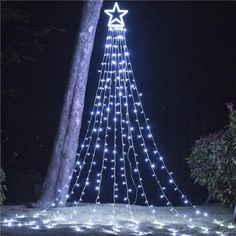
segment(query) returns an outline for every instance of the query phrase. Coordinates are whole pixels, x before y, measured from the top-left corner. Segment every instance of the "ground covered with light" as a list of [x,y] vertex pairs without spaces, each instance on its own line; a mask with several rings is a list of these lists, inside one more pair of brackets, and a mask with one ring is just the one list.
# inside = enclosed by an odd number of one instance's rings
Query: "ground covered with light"
[[209,216],[205,217],[196,216],[192,208],[188,207],[177,207],[178,211],[182,214],[185,214],[192,218],[192,222],[189,223],[179,216],[177,217],[171,212],[169,207],[156,207],[155,220],[148,207],[140,206],[132,206],[133,221],[127,206],[123,204],[116,204],[114,208],[111,204],[101,204],[96,207],[96,211],[94,214],[94,204],[81,204],[77,207],[63,207],[59,209],[50,209],[46,211],[30,208],[23,206],[2,206],[1,230],[3,235],[82,235],[172,235],[180,235],[184,236],[191,235],[236,235],[236,226],[233,220],[232,213],[232,209],[224,208],[219,205],[198,206],[199,210],[208,212]]

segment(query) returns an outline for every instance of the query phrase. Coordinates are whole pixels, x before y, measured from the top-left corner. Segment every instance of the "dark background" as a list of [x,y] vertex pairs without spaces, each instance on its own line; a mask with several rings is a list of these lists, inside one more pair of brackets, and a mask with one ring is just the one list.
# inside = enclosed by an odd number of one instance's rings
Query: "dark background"
[[[192,146],[196,139],[207,134],[224,128],[227,123],[228,115],[225,103],[235,101],[236,71],[235,65],[236,59],[236,36],[235,32],[236,18],[236,4],[232,2],[132,2],[120,2],[120,7],[129,10],[129,14],[124,17],[127,29],[127,42],[129,49],[138,87],[143,93],[143,104],[151,123],[153,134],[170,170],[173,170],[176,181],[190,199],[196,203],[203,203],[207,195],[206,190],[194,184],[190,177],[185,158],[190,154]],[[2,165],[7,175],[7,203],[33,201],[37,200],[37,185],[41,185],[45,176],[50,157],[54,137],[60,116],[65,91],[76,41],[76,35],[79,27],[82,2],[7,2],[6,6],[17,9],[23,9],[30,14],[29,22],[24,27],[52,26],[65,29],[65,32],[52,32],[40,41],[44,47],[43,51],[33,49],[29,52],[38,62],[25,61],[18,63],[12,63],[5,68],[2,73],[2,122],[1,127]],[[88,119],[98,80],[97,71],[101,62],[106,36],[108,19],[102,10],[96,36],[89,75],[84,114],[84,122]],[[22,22],[12,21],[2,21],[2,51],[6,50],[11,43],[17,38],[21,30]],[[105,2],[103,9],[112,7],[113,3]]]

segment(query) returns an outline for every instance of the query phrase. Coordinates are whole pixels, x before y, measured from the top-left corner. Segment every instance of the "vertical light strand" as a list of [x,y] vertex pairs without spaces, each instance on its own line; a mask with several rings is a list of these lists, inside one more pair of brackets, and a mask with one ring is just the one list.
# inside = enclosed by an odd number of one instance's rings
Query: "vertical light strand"
[[[87,151],[89,151],[92,140],[93,135],[94,131],[97,121],[97,117],[99,117],[98,115],[100,114],[100,121],[98,125],[99,127],[96,129],[97,135],[100,131],[101,120],[103,116],[103,110],[106,98],[106,93],[107,83],[109,83],[108,76],[108,72],[107,74],[106,69],[105,72],[103,75],[102,79],[105,83],[105,86],[101,86],[100,89],[102,91],[104,91],[103,102],[101,103],[103,104],[99,104],[101,99],[102,97],[100,94],[99,98],[99,102],[97,106],[96,114],[95,115],[95,119],[92,130],[92,133],[89,144],[87,145],[86,154],[85,152],[85,157],[90,156],[90,153]],[[76,178],[77,178],[75,183],[72,188],[71,192],[69,196],[70,196],[76,186],[78,186],[80,175],[85,164],[85,159],[80,169],[79,173]],[[109,64],[106,59],[105,69],[108,65],[110,65]],[[101,106],[102,105],[102,111],[99,111],[99,105]],[[90,167],[90,169],[93,163],[94,163],[92,159]],[[109,58],[109,53],[105,54],[108,55],[105,57]],[[96,149],[95,147],[94,151]],[[75,204],[77,204],[76,201]],[[97,141],[97,138],[96,139]],[[95,146],[96,148],[96,145]]]
[[[134,156],[135,168],[137,171],[139,183],[138,188],[140,188],[142,192],[141,197],[144,198],[144,202],[148,207],[154,219],[154,222],[156,222],[155,214],[155,210],[153,210],[153,206],[150,205],[145,192],[139,168],[137,158],[138,154],[136,153],[135,148],[132,131],[131,129],[131,125],[129,113],[130,113],[129,108],[128,94],[126,82],[127,78],[125,73],[126,69],[124,71],[124,81],[123,79],[125,91],[126,109],[126,122],[128,130],[128,137],[129,147],[132,148]],[[121,56],[125,54],[124,53],[122,50]],[[124,33],[122,34],[125,34],[125,30]]]
[[[141,128],[140,122],[137,113],[137,109],[134,98],[132,87],[132,82],[131,84],[129,73],[130,75],[130,71],[128,70],[127,76],[130,86],[129,86],[133,103],[133,106],[135,110],[135,114],[137,122],[139,128],[139,132],[141,136],[142,141],[144,145],[144,151],[151,168],[153,175],[153,176],[156,180],[156,182],[159,187],[162,194],[161,197],[166,199],[167,205],[171,207],[170,210],[175,212],[176,217],[177,216],[180,216],[185,219],[188,216],[180,214],[177,210],[172,204],[169,200],[164,191],[165,187],[162,186],[154,170],[153,164],[151,162],[148,151],[147,149],[145,140],[142,133]],[[124,40],[125,44],[124,49],[124,53],[127,53],[129,53],[128,52],[125,40],[125,34],[124,36]],[[125,57],[126,62],[127,62],[127,65],[130,65],[132,63],[126,61],[129,55],[127,54],[127,57]],[[189,222],[192,222],[192,220],[193,219],[189,218]],[[132,69],[131,72],[132,74]],[[133,80],[134,82],[134,79]]]
[[[112,174],[113,182],[113,196],[112,213],[112,219],[114,222],[115,218],[115,210],[116,198],[118,198],[118,186],[116,182],[116,151],[117,153],[116,142],[117,137],[116,135],[117,131],[116,124],[117,120],[116,111],[117,102],[116,97],[117,84],[116,80],[117,72],[116,73],[117,62],[113,60],[114,56],[116,60],[116,51],[118,50],[115,50],[115,55],[112,55],[112,64],[113,66],[112,71],[113,69],[115,70],[111,73],[114,74],[115,85],[114,92],[114,126],[113,124],[114,130],[114,135],[113,154],[113,176]],[[114,45],[111,46],[115,48],[116,49],[117,49],[116,40],[115,38],[114,40]],[[115,29],[114,30],[115,32]]]
[[[176,183],[172,176],[172,172],[169,171],[166,165],[163,157],[160,153],[158,149],[155,141],[152,134],[150,128],[149,130],[149,134],[155,148],[154,153],[154,154],[158,154],[159,158],[159,161],[161,161],[163,165],[164,168],[161,169],[165,169],[170,179],[169,180],[170,183],[173,184],[174,188],[174,191],[178,191],[180,194],[182,199],[184,199],[184,204],[188,204],[194,208],[197,215],[201,215],[201,214],[206,217],[208,216],[208,213],[206,212],[202,212],[202,214],[198,208],[191,202],[181,190]],[[134,76],[132,65],[130,60],[129,53],[127,53],[128,62],[128,66],[129,64],[131,69],[130,71],[132,75],[134,84],[136,89],[137,97],[138,97],[141,109],[142,109],[141,114],[143,114],[145,121],[147,127],[150,127],[148,123],[148,119],[146,115],[143,107],[142,102],[140,98],[138,89]],[[126,42],[126,38],[125,41],[125,47],[127,52],[128,52],[128,48]]]
[[[104,74],[106,74],[107,59],[108,57],[107,56],[109,49],[108,47],[105,47],[103,56],[99,78],[98,86],[97,88],[93,106],[92,111],[90,116],[90,120],[88,121],[88,125],[79,153],[77,153],[77,157],[75,162],[75,166],[71,172],[66,183],[63,187],[62,189],[58,189],[58,194],[56,197],[44,210],[46,210],[51,207],[54,207],[59,199],[64,190],[69,187],[68,184],[68,183],[72,178],[72,176],[78,171],[75,171],[77,166],[81,165],[80,164],[80,162],[78,160],[85,144],[86,140],[88,140],[88,138],[87,137],[90,129],[91,121],[92,121],[94,116],[93,116],[97,100],[97,104],[100,102],[102,93],[101,87],[104,83],[105,82],[104,78]],[[94,122],[96,121],[97,112],[98,110],[98,106],[97,107]],[[106,38],[106,45],[108,44],[109,40],[109,38]],[[91,130],[91,134],[94,127],[94,124],[92,129]],[[84,163],[84,159],[83,161],[82,168],[84,164]],[[63,202],[60,204],[63,205]],[[85,159],[87,157],[83,158]],[[68,199],[67,197],[66,201]],[[104,66],[105,64],[105,68]]]
[[[133,187],[134,185],[135,191],[135,198],[132,204],[133,205],[135,205],[137,201],[138,195],[138,188],[135,182],[133,175],[133,169],[131,161],[129,156],[130,154],[130,150],[133,148],[130,148],[130,144],[128,148],[127,154],[126,154],[129,165],[130,171],[130,176],[132,183]],[[129,135],[127,135],[127,140],[129,137]]]
[[[98,178],[99,177],[97,181],[98,185],[96,188],[97,192],[96,198],[95,200],[95,204],[93,210],[93,217],[95,213],[97,205],[100,204],[100,200],[101,187],[103,176],[103,172],[106,167],[105,168],[106,154],[108,152],[107,141],[109,125],[110,117],[110,110],[111,94],[110,95],[109,93],[108,104],[107,110],[106,123],[105,135],[104,142],[104,147],[102,161],[102,165],[100,173],[98,174]],[[110,89],[110,93],[111,93],[112,85],[112,77],[111,79],[109,75],[109,79],[111,80]],[[114,39],[113,34],[111,37],[111,32],[109,35],[111,38],[112,36],[112,45]],[[111,66],[111,58],[110,56],[109,69]],[[92,220],[92,216],[91,219],[88,221],[91,222]],[[113,47],[112,49],[111,56],[113,52]],[[110,32],[112,31],[108,31]]]
[[[67,196],[67,200],[71,194],[72,195],[74,192],[74,190],[75,188],[80,186],[79,183],[79,179],[84,166],[85,166],[87,158],[87,156],[90,156],[90,153],[88,152],[90,148],[91,143],[94,135],[93,135],[95,127],[96,127],[97,120],[97,116],[98,118],[100,113],[101,116],[100,110],[99,112],[99,107],[98,105],[96,111],[93,125],[91,131],[91,135],[89,138],[89,142],[86,146],[86,150],[82,164],[80,167],[80,169],[78,175],[76,176],[76,180],[68,197]],[[106,60],[104,72],[101,80],[103,81],[102,85],[99,87],[98,87],[101,92],[100,92],[98,100],[98,104],[99,104],[102,97],[104,101],[105,95],[106,95],[105,90],[103,87],[103,83],[107,83],[107,81],[105,79],[107,75],[106,67],[107,65],[107,58],[110,58],[106,56]],[[104,97],[101,95],[103,94],[102,91],[104,91]],[[76,205],[79,203],[75,202],[75,206]],[[109,53],[109,49],[108,47],[108,51]],[[109,54],[108,52],[106,55]],[[62,203],[61,206],[63,205]],[[82,147],[81,148],[82,150]]]
[[[138,194],[138,189],[134,180],[133,176],[132,165],[130,160],[129,155],[131,149],[129,145],[128,146],[128,150],[126,154],[127,159],[129,164],[130,172],[130,177],[133,185],[135,189],[135,198],[133,204],[135,204],[137,200]],[[122,54],[122,50],[118,52],[118,60],[120,57],[119,64],[120,66],[121,64],[121,68],[119,68],[119,74],[122,75],[122,80],[125,80],[125,74],[126,66],[123,59]],[[119,49],[123,47],[123,38],[122,31],[125,31],[125,28],[123,28],[119,35]],[[123,104],[121,104],[125,107],[127,103],[127,102]],[[128,140],[129,136],[128,133],[127,136],[125,135]],[[125,99],[125,96],[121,96],[124,97]]]
[[[173,207],[163,190],[163,186],[161,185],[159,180],[158,179],[154,170],[147,150],[146,145],[144,138],[142,134],[141,127],[138,117],[137,112],[137,107],[136,107],[133,93],[132,88],[132,82],[131,84],[129,76],[129,72],[128,70],[127,77],[129,85],[128,87],[129,87],[131,94],[131,96],[133,103],[132,102],[135,112],[134,110],[135,115],[139,130],[139,132],[141,136],[142,141],[144,145],[144,152],[148,159],[148,161],[151,167],[152,172],[155,178],[156,178],[156,182],[157,182],[159,187],[167,202],[167,205],[170,205],[172,209]],[[124,54],[128,52],[124,50]],[[177,210],[174,209],[176,212],[177,214]],[[125,42],[125,37],[124,40]],[[126,56],[125,59],[126,61]]]
[[[123,165],[123,169],[124,175],[123,173],[121,177],[124,177],[125,180],[124,183],[126,187],[126,198],[123,199],[127,202],[128,200],[128,205],[125,206],[128,206],[130,215],[133,223],[134,221],[134,219],[132,209],[130,204],[129,191],[131,191],[128,186],[126,172],[126,162],[125,160],[126,158],[124,154],[125,153],[124,149],[123,134],[123,124],[122,126],[123,119],[122,106],[123,102],[122,102],[121,98],[123,95],[121,88],[121,84],[120,80],[121,80],[122,73],[118,73],[118,77],[116,77],[116,81],[117,79],[119,83],[119,102],[120,112],[119,110],[120,116],[120,126],[121,144],[122,159]],[[120,36],[120,35],[123,30],[124,29],[122,29],[118,31],[118,35],[116,35],[116,36],[118,40],[118,48],[116,58],[117,56],[118,67],[118,71],[120,71],[120,67],[122,70],[123,65],[122,61],[119,60],[120,56],[120,43],[122,42]],[[121,169],[122,171],[122,168]]]
[[102,88],[105,90],[102,105],[102,109],[100,113],[100,118],[97,130],[97,134],[96,136],[95,143],[92,156],[92,160],[89,168],[88,173],[85,179],[85,183],[81,193],[79,197],[79,201],[76,205],[77,207],[79,203],[80,201],[81,202],[83,197],[85,194],[85,190],[86,188],[89,184],[89,180],[93,165],[94,159],[95,159],[96,151],[99,147],[98,140],[100,140],[100,131],[101,125],[103,122],[102,117],[103,119],[103,111],[105,106],[106,106],[105,102],[106,98],[105,93],[106,95],[107,86],[109,89],[109,95],[110,97],[111,87],[112,79],[106,77],[106,83],[109,82],[109,86],[105,85],[105,88]]

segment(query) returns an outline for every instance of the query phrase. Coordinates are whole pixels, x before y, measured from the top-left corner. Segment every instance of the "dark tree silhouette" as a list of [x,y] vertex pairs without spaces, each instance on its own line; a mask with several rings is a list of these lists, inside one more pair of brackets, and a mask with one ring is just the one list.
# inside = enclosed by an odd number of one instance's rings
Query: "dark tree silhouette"
[[33,26],[30,24],[31,20],[31,15],[27,11],[17,8],[10,2],[6,3],[6,2],[1,3],[1,13],[2,29],[3,33],[7,33],[4,31],[9,28],[9,24],[15,23],[15,25],[11,36],[5,36],[2,42],[1,53],[1,72],[5,72],[6,68],[10,65],[22,63],[27,62],[37,62],[37,58],[34,56],[35,52],[44,50],[44,46],[41,40],[53,32],[63,32],[66,30],[52,26]]
[[[84,1],[80,27],[77,38],[77,43],[74,56],[67,90],[65,94],[63,108],[57,133],[55,139],[51,159],[46,177],[44,183],[42,193],[38,201],[37,206],[44,207],[51,203],[58,195],[58,189],[63,189],[69,177],[74,165],[75,161],[82,118],[84,104],[84,100],[88,74],[90,64],[90,60],[93,48],[94,40],[103,0],[91,0],[87,1]],[[68,192],[68,189],[64,189],[60,195],[59,200],[64,201]]]

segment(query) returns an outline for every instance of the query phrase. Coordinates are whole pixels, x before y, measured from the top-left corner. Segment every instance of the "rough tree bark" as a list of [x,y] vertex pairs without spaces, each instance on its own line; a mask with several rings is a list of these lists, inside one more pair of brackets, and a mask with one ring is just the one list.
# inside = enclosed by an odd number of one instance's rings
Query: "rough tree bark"
[[[53,201],[58,194],[58,189],[62,189],[65,185],[67,181],[75,163],[76,154],[78,146],[78,142],[82,118],[84,103],[85,93],[90,62],[94,41],[97,26],[103,1],[103,0],[91,0],[83,2],[83,9],[80,27],[77,38],[77,43],[74,56],[67,90],[65,94],[63,107],[58,129],[55,139],[51,158],[41,195],[37,203],[37,207],[45,207]],[[60,197],[60,201],[64,201],[68,192],[65,188]]]

